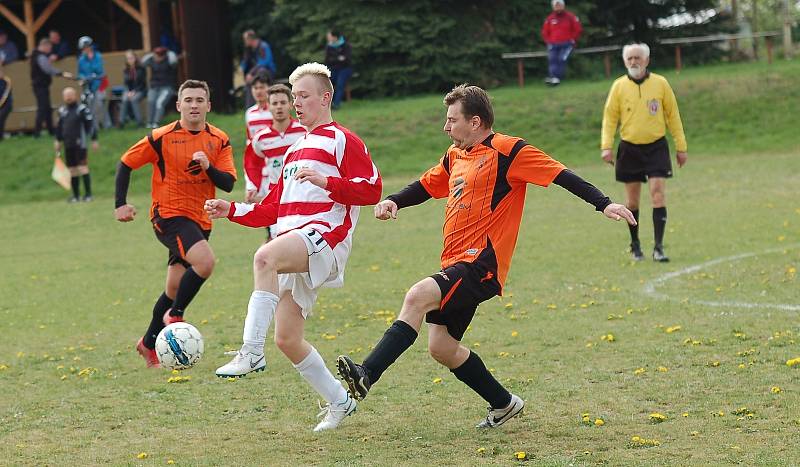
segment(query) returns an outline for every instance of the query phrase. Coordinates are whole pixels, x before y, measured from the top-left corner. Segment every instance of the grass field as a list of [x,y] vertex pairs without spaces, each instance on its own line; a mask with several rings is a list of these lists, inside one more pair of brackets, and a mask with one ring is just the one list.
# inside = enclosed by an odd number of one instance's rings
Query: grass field
[[[6,248],[0,254],[0,394],[0,464],[17,465],[177,465],[515,465],[515,452],[525,451],[531,465],[799,465],[800,367],[786,362],[800,356],[798,269],[800,265],[800,149],[788,108],[797,92],[797,64],[780,64],[767,73],[761,66],[713,67],[710,74],[730,80],[711,90],[709,77],[697,70],[682,74],[676,87],[705,100],[701,108],[682,100],[683,118],[710,132],[707,142],[695,125],[689,132],[690,162],[669,184],[668,264],[631,263],[626,253],[627,228],[604,218],[557,186],[531,189],[505,297],[483,304],[464,340],[509,388],[527,401],[524,416],[490,432],[472,428],[485,414],[485,403],[426,355],[426,331],[337,431],[313,435],[317,398],[272,344],[267,349],[268,371],[231,382],[214,377],[213,370],[229,359],[222,352],[238,346],[251,282],[251,257],[263,233],[220,221],[211,240],[220,262],[187,315],[206,337],[206,354],[183,384],[168,383],[169,372],[147,371],[132,347],[148,323],[152,303],[163,288],[165,254],[144,217],[126,226],[112,221],[110,174],[97,174],[99,199],[91,204],[67,205],[20,154],[33,154],[46,143],[12,140],[8,147],[27,184],[9,188],[11,177],[4,173],[2,201],[7,216],[0,229]],[[379,223],[363,209],[344,288],[324,291],[306,334],[331,366],[340,352],[363,358],[395,316],[407,286],[437,269],[443,204],[431,202],[402,212],[397,222]],[[357,124],[386,174],[386,193],[401,187],[411,178],[400,174],[426,166],[447,144],[436,132],[441,118],[438,96],[372,104],[356,103],[342,115]],[[587,121],[559,113],[556,102],[543,101],[547,114],[531,114],[531,131],[511,124],[511,103],[544,98],[544,89],[497,90],[498,131],[529,135],[530,142],[547,141],[548,118],[564,120],[564,132],[548,150],[561,157],[614,198],[622,196],[610,170],[596,162],[597,112]],[[404,159],[402,140],[373,132],[367,121],[380,115],[394,115],[398,135],[424,128]],[[609,83],[574,83],[560,89],[566,102],[579,102],[592,93],[602,96]],[[139,174],[131,200],[142,209],[147,205],[145,174]],[[646,255],[653,243],[647,203],[643,204],[642,229]],[[137,137],[132,130],[110,138],[108,147],[123,147]],[[115,154],[103,161],[96,172],[110,171]],[[663,423],[651,422],[651,413],[665,416]],[[399,159],[391,163],[381,151]]]

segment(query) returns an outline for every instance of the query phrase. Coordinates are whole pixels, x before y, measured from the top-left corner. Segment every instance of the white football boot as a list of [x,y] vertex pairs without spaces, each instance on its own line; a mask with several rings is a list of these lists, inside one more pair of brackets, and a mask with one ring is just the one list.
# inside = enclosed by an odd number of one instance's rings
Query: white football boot
[[519,397],[513,394],[511,396],[511,401],[507,407],[498,409],[489,408],[489,412],[486,418],[475,427],[479,428],[494,428],[501,425],[521,412],[524,406],[524,401]]
[[264,371],[266,367],[266,363],[264,354],[244,353],[238,350],[232,361],[216,370],[217,377],[242,377],[252,372]]
[[324,416],[323,420],[313,429],[314,432],[318,432],[326,430],[335,429],[342,422],[344,418],[355,412],[357,405],[356,401],[348,395],[346,400],[340,404],[336,404],[330,403],[323,407],[320,403],[321,412],[316,417],[320,417]]

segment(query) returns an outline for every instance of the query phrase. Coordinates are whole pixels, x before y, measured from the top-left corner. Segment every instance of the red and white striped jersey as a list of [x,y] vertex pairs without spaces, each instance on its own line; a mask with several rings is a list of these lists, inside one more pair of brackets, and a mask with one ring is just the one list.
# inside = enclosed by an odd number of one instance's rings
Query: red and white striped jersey
[[[271,191],[259,204],[232,203],[228,218],[233,222],[252,227],[262,227],[277,224],[278,235],[305,226],[310,226],[319,232],[332,249],[339,265],[340,276],[327,285],[334,286],[341,285],[346,262],[351,248],[352,237],[358,218],[360,206],[376,204],[381,198],[382,180],[365,144],[359,137],[334,121],[316,128],[299,139],[286,153],[282,175],[275,190]],[[310,168],[327,177],[327,184],[325,190],[309,182],[300,183],[293,176],[302,168]]]
[[243,159],[243,171],[245,175],[245,190],[258,190],[261,183],[261,174],[264,169],[264,159],[256,157],[250,142],[256,134],[263,129],[271,126],[273,117],[267,106],[261,108],[257,103],[245,110],[246,136],[246,144]]
[[305,135],[306,129],[297,120],[291,119],[289,126],[281,133],[271,126],[263,129],[254,136],[251,143],[255,156],[264,160],[264,166],[261,179],[258,188],[259,195],[263,197],[277,185],[282,173],[284,157],[290,146]]

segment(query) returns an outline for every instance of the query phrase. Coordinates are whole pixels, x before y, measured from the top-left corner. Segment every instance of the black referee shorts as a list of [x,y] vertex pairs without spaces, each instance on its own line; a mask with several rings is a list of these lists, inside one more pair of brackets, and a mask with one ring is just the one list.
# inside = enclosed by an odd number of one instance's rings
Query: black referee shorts
[[181,216],[166,218],[162,218],[157,216],[152,219],[154,232],[158,240],[169,250],[168,260],[167,265],[181,264],[188,269],[191,265],[185,260],[185,254],[198,242],[209,239],[211,230],[202,230],[198,224],[186,217]]
[[635,144],[622,140],[619,145],[615,167],[615,175],[617,181],[626,183],[631,182],[646,182],[649,177],[672,178],[672,169],[669,151],[669,147],[665,136],[653,142],[646,144]]
[[499,294],[502,289],[497,279],[497,272],[481,262],[468,263],[464,262],[459,262],[431,276],[439,285],[442,295],[440,309],[431,311],[426,314],[426,322],[428,323],[446,326],[449,334],[455,339],[460,341],[472,319],[479,304]]
[[88,161],[87,149],[79,146],[64,146],[64,152],[65,160],[67,167],[75,167],[85,165],[87,165]]

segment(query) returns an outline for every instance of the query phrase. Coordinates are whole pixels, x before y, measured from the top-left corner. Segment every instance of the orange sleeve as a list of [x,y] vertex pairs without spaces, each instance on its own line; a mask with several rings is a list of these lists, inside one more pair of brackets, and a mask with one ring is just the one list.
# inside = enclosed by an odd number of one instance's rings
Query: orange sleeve
[[132,169],[137,169],[148,163],[154,163],[158,161],[158,156],[150,141],[153,136],[150,135],[143,138],[128,150],[121,158],[121,160],[124,164]]
[[449,183],[450,171],[449,152],[444,155],[439,164],[426,171],[420,178],[420,182],[428,193],[434,198],[439,199],[448,197],[449,193]]
[[526,144],[516,155],[509,168],[507,176],[509,181],[521,183],[531,183],[545,187],[549,185],[561,171],[566,168],[563,164],[533,146]]
[[219,170],[231,174],[237,180],[237,173],[234,162],[232,147],[228,139],[223,139],[221,147],[216,156],[212,162],[214,166]]

